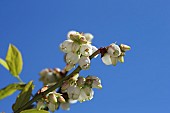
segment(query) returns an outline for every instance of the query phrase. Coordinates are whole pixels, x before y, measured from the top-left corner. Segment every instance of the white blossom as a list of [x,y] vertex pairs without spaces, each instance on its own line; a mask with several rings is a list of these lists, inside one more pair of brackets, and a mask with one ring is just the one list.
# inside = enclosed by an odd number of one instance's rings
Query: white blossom
[[112,65],[116,66],[116,65],[118,61],[118,57],[113,57],[111,56]]
[[48,100],[52,103],[54,104],[57,103],[57,99],[55,93],[54,92],[50,92],[48,95]]
[[94,92],[91,88],[87,87],[83,88],[82,88],[80,92],[80,95],[78,99],[80,102],[83,102],[87,100],[91,100],[93,98]]
[[90,44],[82,44],[81,48],[80,49],[80,53],[84,56],[88,56],[92,55],[92,45]]
[[64,42],[60,44],[60,47],[61,51],[65,52],[66,53],[71,52],[72,48],[73,41],[71,40],[65,40]]
[[70,110],[70,103],[61,103],[60,105],[63,110]]
[[78,87],[83,87],[85,83],[85,80],[87,80],[83,77],[78,77],[77,84]]
[[66,65],[65,69],[66,71],[70,71],[71,69],[75,67],[75,64],[70,63]]
[[112,43],[108,48],[108,50],[107,51],[110,56],[116,57],[120,56],[121,52],[120,47],[114,43]]
[[91,42],[94,37],[91,33],[85,33],[84,35],[87,41],[90,42]]
[[70,39],[70,35],[74,35],[78,33],[77,32],[73,30],[71,31],[69,31],[67,35],[67,38]]
[[75,53],[80,49],[80,44],[76,43],[78,42],[73,42],[72,47],[72,52]]
[[[98,50],[99,49],[94,46],[92,46],[92,54]],[[95,58],[99,55],[97,54],[97,55],[93,57]]]
[[40,78],[39,80],[42,81],[44,85],[52,84],[56,82],[56,76],[52,74],[54,73],[48,69],[45,69],[43,70],[39,73],[41,77]]
[[90,61],[89,57],[81,56],[80,61],[79,59],[79,63],[80,67],[84,70],[87,70],[90,66]]
[[50,102],[47,104],[47,105],[50,111],[53,112],[56,110],[56,105]]
[[76,100],[79,98],[80,92],[80,88],[75,85],[74,86],[70,86],[67,90],[68,97],[71,99]]
[[40,99],[37,103],[37,109],[40,110],[40,109],[45,107],[45,105],[43,101],[41,100]]
[[79,61],[80,57],[81,56],[77,54],[72,52],[68,52],[70,53],[67,53],[66,57],[66,61],[68,64],[72,63],[70,64],[75,64]]
[[106,52],[102,58],[103,63],[107,65],[111,65],[112,63],[110,56],[108,53],[107,54]]
[[74,104],[77,103],[78,100],[68,99],[70,100],[68,100],[70,104]]

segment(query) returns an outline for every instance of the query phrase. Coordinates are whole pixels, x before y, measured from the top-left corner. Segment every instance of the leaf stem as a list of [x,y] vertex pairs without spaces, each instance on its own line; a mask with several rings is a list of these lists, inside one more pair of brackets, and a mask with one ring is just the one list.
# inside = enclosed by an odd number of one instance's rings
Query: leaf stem
[[19,76],[15,77],[17,78],[19,82],[24,83],[20,77]]

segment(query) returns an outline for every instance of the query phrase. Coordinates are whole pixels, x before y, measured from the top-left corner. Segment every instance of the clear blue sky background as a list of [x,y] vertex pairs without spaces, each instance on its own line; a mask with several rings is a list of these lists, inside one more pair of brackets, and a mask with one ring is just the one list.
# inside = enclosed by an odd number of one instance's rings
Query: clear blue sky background
[[[0,0],[0,57],[5,58],[9,42],[16,45],[22,53],[24,62],[24,68],[21,74],[21,78],[26,82],[34,79],[35,88],[34,93],[43,85],[38,81],[39,77],[38,72],[47,67],[53,68],[56,67],[62,68],[66,65],[63,61],[63,54],[59,49],[59,44],[66,39],[66,35],[69,30],[74,30],[86,32],[91,32],[95,37],[92,43],[98,47],[106,46],[113,42],[117,41],[118,44],[123,43],[130,45],[133,49],[127,53],[124,64],[119,64],[115,67],[111,66],[105,66],[101,61],[99,57],[93,60],[90,71],[82,71],[80,75],[98,75],[102,80],[103,86],[103,90],[96,90],[94,99],[85,103],[72,105],[69,113],[151,113],[170,113],[170,59],[170,49],[169,45],[170,37],[170,0],[60,0],[26,0]],[[7,70],[0,66],[0,89],[11,83],[18,81],[10,75]],[[11,107],[15,100],[15,96],[19,93],[18,92],[13,95],[5,99],[0,101],[0,111],[4,111],[7,113],[11,113],[12,111]],[[65,111],[59,110],[58,113],[68,113]]]

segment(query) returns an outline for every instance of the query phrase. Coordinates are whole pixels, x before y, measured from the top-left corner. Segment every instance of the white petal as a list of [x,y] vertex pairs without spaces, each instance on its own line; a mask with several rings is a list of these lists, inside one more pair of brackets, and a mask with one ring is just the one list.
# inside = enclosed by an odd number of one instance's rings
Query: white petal
[[81,48],[80,49],[80,53],[84,56],[88,56],[92,55],[92,45],[90,44],[82,44]]
[[77,100],[69,99],[69,103],[72,104],[78,103],[77,102]]
[[70,34],[74,34],[73,35],[77,33],[76,31],[72,30],[73,31],[69,31],[67,35],[67,38],[70,39]]
[[73,41],[71,40],[65,40],[64,42],[60,44],[60,47],[61,51],[65,52],[66,53],[71,52],[72,48],[72,45]]
[[75,53],[80,49],[80,44],[79,44],[75,42],[73,42],[72,47],[72,52]]
[[47,106],[48,106],[49,110],[52,112],[54,112],[56,108],[55,104],[54,104],[50,102],[49,102]]
[[66,71],[70,71],[71,69],[75,67],[75,65],[70,63],[66,65],[65,69]]
[[85,70],[89,69],[90,65],[90,61],[89,57],[81,56],[80,61],[79,59],[79,64],[82,69]]
[[111,57],[111,58],[112,63],[115,67],[118,61],[118,57]]
[[[94,46],[92,46],[92,54],[98,50],[99,49]],[[97,54],[97,55],[93,57],[95,58],[99,55]]]
[[107,52],[111,55],[111,56],[116,57],[120,56],[121,52],[120,47],[114,43],[112,43],[108,48]]
[[70,53],[67,53],[66,58],[66,62],[68,63],[75,64],[79,61],[80,57],[81,56],[77,54],[72,52],[68,52]]
[[91,33],[85,33],[84,35],[87,41],[90,42],[91,42],[94,37]]
[[63,110],[70,110],[70,103],[61,103],[60,105]]
[[107,65],[111,65],[112,64],[110,56],[107,52],[102,58],[103,63]]

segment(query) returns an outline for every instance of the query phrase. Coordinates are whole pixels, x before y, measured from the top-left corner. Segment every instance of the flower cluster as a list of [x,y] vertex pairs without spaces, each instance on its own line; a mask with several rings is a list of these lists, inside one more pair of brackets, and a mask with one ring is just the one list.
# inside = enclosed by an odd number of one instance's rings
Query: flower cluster
[[39,80],[43,82],[44,86],[46,85],[50,86],[56,84],[54,83],[58,83],[56,82],[61,79],[63,76],[61,76],[65,73],[58,68],[51,69],[45,68],[47,69],[43,69],[40,73],[39,72],[40,78]]
[[[74,31],[70,31],[67,36],[68,39],[64,41],[64,42],[60,44],[60,49],[66,54],[65,57],[65,61],[67,64],[65,68],[61,71],[59,68],[51,69],[45,69],[40,72],[40,81],[42,81],[44,85],[44,87],[37,93],[39,94],[45,91],[53,85],[57,83],[61,86],[55,91],[50,92],[37,102],[37,109],[44,109],[48,110],[48,109],[52,112],[53,112],[60,107],[64,110],[69,110],[70,108],[70,104],[76,103],[78,101],[82,103],[82,102],[91,100],[93,98],[94,94],[93,88],[101,89],[102,88],[101,81],[98,77],[94,76],[89,76],[85,77],[79,76],[79,72],[81,69],[86,70],[90,67],[90,60],[89,56],[94,57],[94,55],[101,53],[103,63],[107,65],[116,65],[118,61],[122,63],[124,62],[124,58],[125,54],[126,51],[130,50],[130,46],[123,44],[118,45],[115,43],[113,43],[106,47],[98,49],[94,46],[90,45],[92,44],[93,35],[89,33],[81,33]],[[78,71],[75,71],[69,75],[67,75],[68,71],[70,71],[77,63],[82,68]]]
[[[77,101],[82,102],[90,100],[93,98],[94,92],[92,88],[102,89],[101,81],[98,77],[94,76],[87,76],[86,78],[82,77],[79,76],[79,74],[75,74],[74,77],[73,77],[68,80],[64,81],[61,87],[61,92],[59,93],[55,91],[51,92],[50,92],[37,102],[37,109],[44,109],[48,108],[51,112],[53,112],[60,107],[64,110],[69,110],[70,108],[70,104],[76,103]],[[45,91],[50,87],[49,85],[45,85],[42,89],[39,90],[37,94],[39,94]]]
[[116,66],[116,65],[118,61],[122,63],[124,62],[124,56],[126,51],[130,50],[130,46],[122,44],[119,46],[114,43],[110,44],[106,49],[106,53],[103,55],[102,59],[103,63],[107,65],[111,65],[111,64],[115,66]]
[[89,100],[91,100],[93,98],[94,92],[92,88],[102,89],[100,88],[102,88],[101,81],[98,77],[94,76],[87,76],[86,78],[82,77],[78,77],[79,75],[75,76],[73,77],[75,78],[72,78],[64,82],[61,88],[61,90],[63,93],[67,93],[68,94],[68,98],[72,100],[76,100],[82,102]]
[[65,60],[67,64],[66,69],[65,67],[66,71],[67,71],[71,70],[75,65],[76,64],[78,63],[80,67],[84,70],[87,70],[90,66],[90,61],[89,56],[93,54],[97,49],[96,47],[91,45],[92,42],[91,42],[93,38],[93,35],[89,33],[81,33],[74,31],[70,31],[67,36],[68,39],[64,41],[64,42],[60,44],[60,48],[65,54],[66,52]]
[[[45,98],[43,98],[39,100],[38,100],[37,104],[37,108],[38,110],[42,109],[46,109],[47,108],[52,112],[54,112],[57,108],[58,110],[59,105],[65,103],[66,102],[62,95],[63,94],[57,93],[54,91],[53,92],[49,92],[46,96],[43,97]],[[48,88],[48,86],[43,87],[40,91],[43,92],[47,90]],[[40,93],[39,91],[38,93]]]

